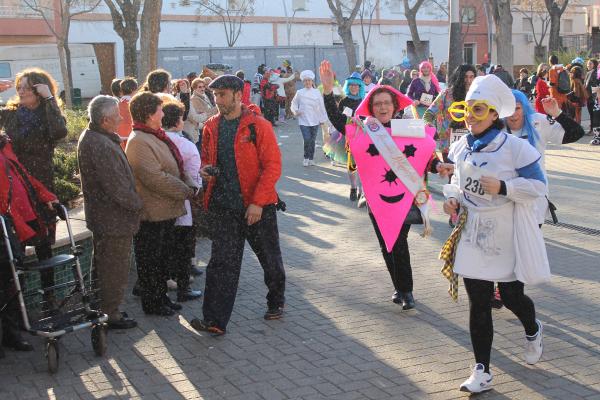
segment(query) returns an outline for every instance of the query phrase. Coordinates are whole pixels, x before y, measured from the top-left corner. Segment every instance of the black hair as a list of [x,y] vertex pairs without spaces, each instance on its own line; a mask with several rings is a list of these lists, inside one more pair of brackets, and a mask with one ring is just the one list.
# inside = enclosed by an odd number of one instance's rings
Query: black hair
[[493,121],[492,125],[489,127],[491,128],[499,130],[503,130],[505,127],[505,125],[504,120],[498,117],[497,119]]
[[558,56],[554,54],[549,57],[549,64],[554,65],[558,64]]
[[178,102],[171,101],[165,104],[164,103],[162,108],[164,115],[162,119],[162,126],[166,129],[172,128],[176,127],[180,119],[184,114],[185,109],[184,105]]
[[163,69],[157,69],[152,71],[147,75],[146,82],[144,86],[144,91],[149,91],[153,93],[159,93],[165,91],[171,81],[171,77],[170,73]]
[[122,91],[120,87],[122,80],[116,78],[112,80],[111,85],[111,89],[112,95],[116,97],[120,97]]
[[467,91],[464,82],[466,73],[470,70],[476,77],[477,72],[474,66],[470,64],[463,64],[456,67],[456,68],[450,77],[448,84],[454,101],[464,101]]
[[120,86],[121,91],[122,95],[130,95],[136,91],[138,87],[138,84],[136,79],[132,77],[126,77],[121,81]]

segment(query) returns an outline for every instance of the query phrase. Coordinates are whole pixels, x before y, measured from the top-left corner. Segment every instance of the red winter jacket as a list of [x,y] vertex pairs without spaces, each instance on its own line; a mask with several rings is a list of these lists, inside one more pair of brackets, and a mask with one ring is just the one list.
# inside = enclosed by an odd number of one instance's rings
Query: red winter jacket
[[250,82],[244,80],[244,84],[243,89],[241,103],[247,106],[251,104],[251,86]]
[[[50,202],[58,199],[55,195],[47,190],[44,185],[28,173],[21,163],[17,159],[9,142],[4,145],[0,150],[0,214],[5,215],[9,209],[8,198],[10,185],[9,174],[12,179],[12,186],[19,184],[25,186],[25,181],[28,180],[36,194],[39,202],[44,203]],[[31,204],[29,197],[19,198],[15,195],[15,190],[13,190],[11,200],[11,208],[10,215],[13,221],[17,235],[20,241],[23,242],[39,234],[41,235],[46,234],[47,228],[42,220],[38,217],[38,222],[41,228],[39,232],[34,231],[27,223],[27,221],[16,210],[18,209],[14,205],[18,202],[29,202],[32,210],[37,214],[35,204]],[[19,169],[25,172],[24,178],[20,173]],[[17,164],[20,168],[16,168],[13,164]]]
[[[271,204],[277,203],[277,195],[275,186],[281,175],[281,155],[273,129],[269,122],[246,107],[242,105],[242,113],[234,145],[235,158],[244,206],[247,207],[252,204],[262,207]],[[221,115],[220,113],[207,120],[203,129],[201,158],[203,165],[217,165],[217,155],[218,129]],[[210,179],[206,188],[204,198],[204,205],[207,210],[215,184],[215,179]],[[253,142],[251,135],[250,124],[254,124],[256,136]]]

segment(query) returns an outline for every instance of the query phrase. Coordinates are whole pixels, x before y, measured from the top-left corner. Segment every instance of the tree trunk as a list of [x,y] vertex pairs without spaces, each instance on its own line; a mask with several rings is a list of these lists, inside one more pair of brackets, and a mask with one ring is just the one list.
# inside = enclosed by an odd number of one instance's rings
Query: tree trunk
[[124,70],[125,76],[138,77],[137,54],[137,49],[136,45],[139,34],[136,28],[136,35],[127,35],[123,38],[124,50]]
[[352,35],[351,27],[351,23],[348,24],[338,25],[338,33],[342,39],[347,57],[347,60],[349,69],[349,73],[352,73],[354,71],[357,64],[356,53]]
[[463,63],[463,43],[462,26],[460,19],[459,0],[450,0],[450,21],[449,50],[447,70],[448,75],[452,74],[455,69],[456,68]]
[[63,41],[57,41],[57,46],[60,66],[63,83],[63,87],[65,95],[65,107],[71,110],[72,106],[71,85],[69,81],[69,76],[64,45]]
[[495,28],[495,40],[497,52],[497,59],[495,63],[503,66],[504,70],[508,71],[512,73],[513,67],[512,34],[513,17],[512,17],[510,0],[490,0]]
[[425,54],[425,50],[422,42],[419,35],[416,19],[416,13],[407,12],[405,13],[411,34],[411,36],[415,50],[416,64],[420,63],[422,61],[427,60],[427,54]]
[[151,1],[146,1],[143,8],[141,22],[140,46],[141,50],[140,55],[140,78],[145,78],[149,72],[157,68],[158,43],[160,30],[160,21],[162,5],[162,0],[155,0]]
[[68,79],[70,87],[73,88],[73,82],[72,65],[71,54],[68,40],[65,40],[64,45],[65,58],[68,76]]
[[548,46],[550,54],[554,54],[561,50],[560,33],[560,23],[561,13],[551,12],[550,17],[551,15],[550,28],[549,39]]
[[534,51],[534,55],[536,62],[542,63],[543,62],[547,62],[547,59],[546,46],[540,45],[536,45]]

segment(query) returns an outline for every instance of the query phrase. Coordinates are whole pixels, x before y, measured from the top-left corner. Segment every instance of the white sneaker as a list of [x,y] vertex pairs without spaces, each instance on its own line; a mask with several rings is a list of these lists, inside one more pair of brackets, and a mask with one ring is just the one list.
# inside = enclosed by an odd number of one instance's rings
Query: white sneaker
[[539,320],[535,320],[538,325],[538,331],[536,335],[534,340],[527,340],[531,337],[526,337],[525,350],[524,358],[527,364],[533,365],[539,361],[542,355],[543,351],[543,324]]
[[309,165],[309,161],[308,159],[304,159],[303,161],[303,165],[304,167],[308,167]]
[[175,280],[169,279],[168,281],[167,279],[167,284],[168,290],[175,291],[173,290],[177,290],[177,284]]
[[308,165],[310,166],[314,166],[315,164],[313,160],[308,160]]
[[358,199],[357,206],[359,208],[364,208],[367,204],[366,198],[365,198],[364,194],[360,194]]
[[492,389],[491,380],[492,382],[492,374],[484,372],[485,369],[483,364],[476,364],[470,377],[460,385],[460,391],[472,393],[478,393]]

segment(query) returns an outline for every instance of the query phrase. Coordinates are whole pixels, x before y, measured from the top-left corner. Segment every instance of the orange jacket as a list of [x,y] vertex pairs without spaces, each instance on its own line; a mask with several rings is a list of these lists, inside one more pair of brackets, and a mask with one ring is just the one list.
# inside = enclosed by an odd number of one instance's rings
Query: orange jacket
[[[120,137],[125,138],[129,136],[132,131],[132,126],[133,122],[129,108],[129,100],[122,98],[119,102],[119,113],[123,119],[119,125],[116,132]],[[126,143],[126,141],[121,142],[121,146],[124,150]]]
[[[235,158],[244,206],[247,207],[252,204],[262,207],[271,204],[277,203],[277,194],[275,186],[281,175],[281,155],[273,129],[269,122],[246,107],[242,105],[242,113],[234,145]],[[217,149],[219,124],[221,117],[220,113],[207,120],[203,130],[201,156],[203,165],[217,165]],[[215,182],[214,178],[209,180],[204,197],[204,207],[208,208]],[[253,123],[256,137],[252,138],[250,126]]]

